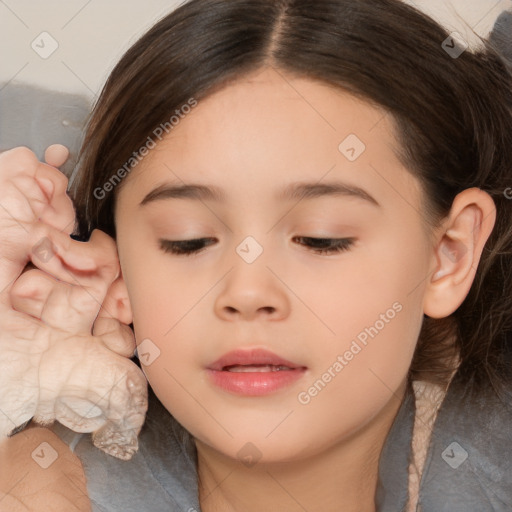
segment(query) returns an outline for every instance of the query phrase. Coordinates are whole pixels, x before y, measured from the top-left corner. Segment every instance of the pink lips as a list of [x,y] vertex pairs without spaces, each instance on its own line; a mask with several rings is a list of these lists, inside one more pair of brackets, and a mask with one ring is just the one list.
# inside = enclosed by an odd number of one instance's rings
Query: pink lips
[[251,396],[257,396],[272,393],[292,383],[304,375],[306,368],[280,357],[275,354],[264,349],[253,349],[249,350],[238,350],[227,353],[207,367],[208,374],[214,384],[227,391],[237,394]]

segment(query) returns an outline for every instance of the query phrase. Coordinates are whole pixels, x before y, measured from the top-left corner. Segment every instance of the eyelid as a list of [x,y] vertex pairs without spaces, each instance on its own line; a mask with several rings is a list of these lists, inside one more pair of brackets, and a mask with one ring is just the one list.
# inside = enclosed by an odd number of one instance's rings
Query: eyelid
[[159,242],[160,248],[165,252],[173,253],[179,255],[186,255],[195,254],[201,251],[207,247],[212,244],[209,244],[202,248],[198,250],[188,250],[179,249],[184,246],[191,246],[199,244],[201,242],[215,240],[214,238],[210,237],[203,237],[201,238],[195,238],[179,240],[172,240],[160,239]]
[[[311,252],[323,255],[336,255],[349,250],[354,244],[356,240],[354,237],[334,238],[329,237],[295,236],[292,240],[309,240],[313,244],[305,244],[305,246]],[[160,248],[166,253],[170,253],[179,256],[193,256],[207,249],[211,243],[201,247],[196,247],[207,241],[216,240],[210,236],[201,238],[178,240],[171,240],[159,239]],[[327,243],[328,247],[315,247],[315,243],[321,245]],[[298,244],[303,246],[304,244]]]

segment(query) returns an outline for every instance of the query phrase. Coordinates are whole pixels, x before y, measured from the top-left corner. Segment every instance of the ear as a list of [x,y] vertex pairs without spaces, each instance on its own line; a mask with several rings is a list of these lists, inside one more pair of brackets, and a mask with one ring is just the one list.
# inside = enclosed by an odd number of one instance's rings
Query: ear
[[129,300],[127,288],[121,270],[120,273],[116,280],[114,280],[107,291],[102,307],[98,316],[107,316],[116,318],[121,322],[128,325],[132,323],[133,317],[131,305]]
[[450,213],[440,229],[441,233],[437,238],[437,245],[433,255],[433,263],[434,271],[427,286],[424,298],[424,313],[428,316],[434,318],[444,318],[453,313],[462,303],[466,297],[472,285],[484,246],[492,231],[496,218],[496,210],[494,202],[489,194],[477,188],[471,188],[463,191],[455,197]]

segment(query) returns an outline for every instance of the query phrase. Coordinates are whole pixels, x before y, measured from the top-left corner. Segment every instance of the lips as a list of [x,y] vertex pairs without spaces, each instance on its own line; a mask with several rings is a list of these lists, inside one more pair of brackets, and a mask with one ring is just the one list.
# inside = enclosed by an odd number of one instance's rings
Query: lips
[[250,350],[237,350],[226,354],[210,365],[206,370],[211,383],[218,388],[238,396],[251,397],[269,395],[291,386],[301,379],[306,375],[307,368],[285,359],[265,349],[254,349]]
[[271,352],[264,349],[259,349],[243,350],[239,349],[228,353],[223,356],[207,367],[211,370],[241,372],[252,371],[256,372],[292,370],[304,367],[281,357]]

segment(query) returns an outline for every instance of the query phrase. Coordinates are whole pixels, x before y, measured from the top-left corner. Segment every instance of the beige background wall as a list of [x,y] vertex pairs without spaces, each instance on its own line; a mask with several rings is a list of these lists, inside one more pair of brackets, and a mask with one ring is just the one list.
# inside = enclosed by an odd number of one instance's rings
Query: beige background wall
[[[16,82],[35,84],[55,90],[82,94],[92,98],[100,89],[110,70],[121,55],[142,33],[158,19],[183,2],[175,0],[44,0],[0,0],[0,88],[7,83]],[[501,11],[512,8],[512,0],[454,0],[450,2],[437,0],[405,0],[418,6],[467,38],[471,38],[470,26],[481,34],[486,35]],[[55,46],[56,51],[48,55]]]

